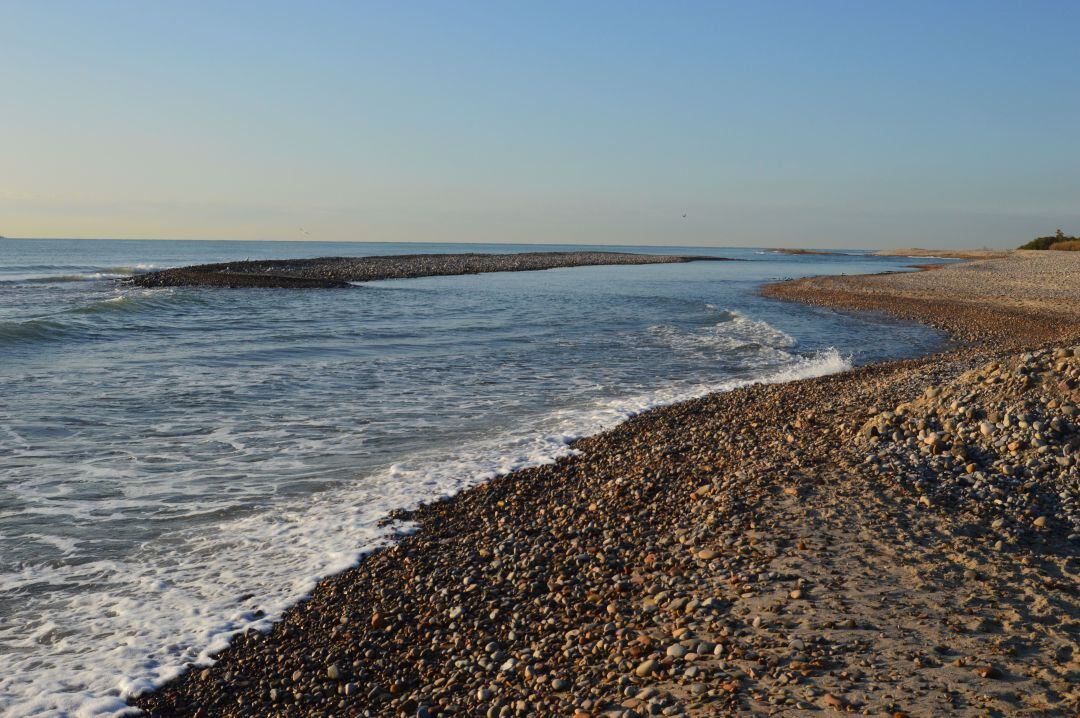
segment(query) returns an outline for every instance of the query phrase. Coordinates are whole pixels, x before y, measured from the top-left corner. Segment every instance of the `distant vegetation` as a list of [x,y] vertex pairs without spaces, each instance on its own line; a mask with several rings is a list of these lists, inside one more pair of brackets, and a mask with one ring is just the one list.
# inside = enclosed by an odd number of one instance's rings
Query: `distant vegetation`
[[1069,250],[1076,251],[1080,250],[1080,237],[1066,236],[1061,229],[1057,229],[1055,235],[1036,238],[1018,249],[1039,250]]

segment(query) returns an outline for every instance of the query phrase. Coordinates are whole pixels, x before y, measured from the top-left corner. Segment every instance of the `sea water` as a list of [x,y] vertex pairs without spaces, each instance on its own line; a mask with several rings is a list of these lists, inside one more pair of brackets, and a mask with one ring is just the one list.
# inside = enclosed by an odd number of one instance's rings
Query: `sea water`
[[[126,696],[155,687],[193,663],[205,663],[236,631],[264,628],[324,576],[340,570],[389,538],[379,522],[389,511],[447,495],[517,468],[548,462],[571,451],[573,438],[604,430],[649,407],[760,381],[781,381],[838,372],[858,363],[926,353],[942,345],[943,336],[925,327],[765,299],[756,293],[763,282],[813,274],[861,273],[902,270],[907,260],[858,254],[790,255],[747,249],[419,244],[21,240],[0,240],[0,713],[7,716],[123,714]],[[705,254],[742,261],[598,267],[385,281],[336,290],[136,288],[116,280],[168,266],[243,259],[443,252],[543,251],[547,248]]]

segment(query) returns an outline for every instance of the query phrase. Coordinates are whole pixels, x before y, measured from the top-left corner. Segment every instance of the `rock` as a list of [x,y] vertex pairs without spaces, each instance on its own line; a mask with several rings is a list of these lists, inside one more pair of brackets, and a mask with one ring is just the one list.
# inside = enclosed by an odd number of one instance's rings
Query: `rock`
[[830,693],[826,693],[822,699],[822,703],[827,707],[832,708],[835,710],[840,711],[844,710],[847,705],[847,702],[840,698]]
[[644,661],[637,666],[635,673],[640,677],[646,677],[652,674],[657,669],[658,665],[657,661],[650,659]]

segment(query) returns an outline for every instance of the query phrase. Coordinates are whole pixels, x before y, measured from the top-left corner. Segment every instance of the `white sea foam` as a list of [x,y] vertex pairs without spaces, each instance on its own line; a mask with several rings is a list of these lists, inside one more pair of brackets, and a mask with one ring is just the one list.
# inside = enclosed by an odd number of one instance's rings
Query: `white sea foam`
[[0,284],[14,284],[27,283],[40,284],[82,282],[89,282],[110,279],[119,279],[149,272],[160,267],[151,263],[138,263],[131,265],[112,267],[104,267],[82,271],[77,268],[70,268],[77,270],[58,274],[54,271],[12,271],[0,272]]
[[649,328],[654,336],[674,349],[704,356],[711,352],[737,352],[741,350],[750,350],[756,353],[759,361],[767,362],[787,360],[791,357],[784,351],[796,345],[795,338],[765,322],[751,319],[737,312],[724,312],[726,319],[708,327],[692,329],[685,329],[669,325],[656,325]]

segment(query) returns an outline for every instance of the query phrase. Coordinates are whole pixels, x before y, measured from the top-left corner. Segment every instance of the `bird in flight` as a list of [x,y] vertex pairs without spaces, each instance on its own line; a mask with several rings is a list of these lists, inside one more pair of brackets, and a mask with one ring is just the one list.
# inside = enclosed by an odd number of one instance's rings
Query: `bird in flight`
[[683,213],[682,216],[683,219],[686,219],[687,217],[687,213]]

